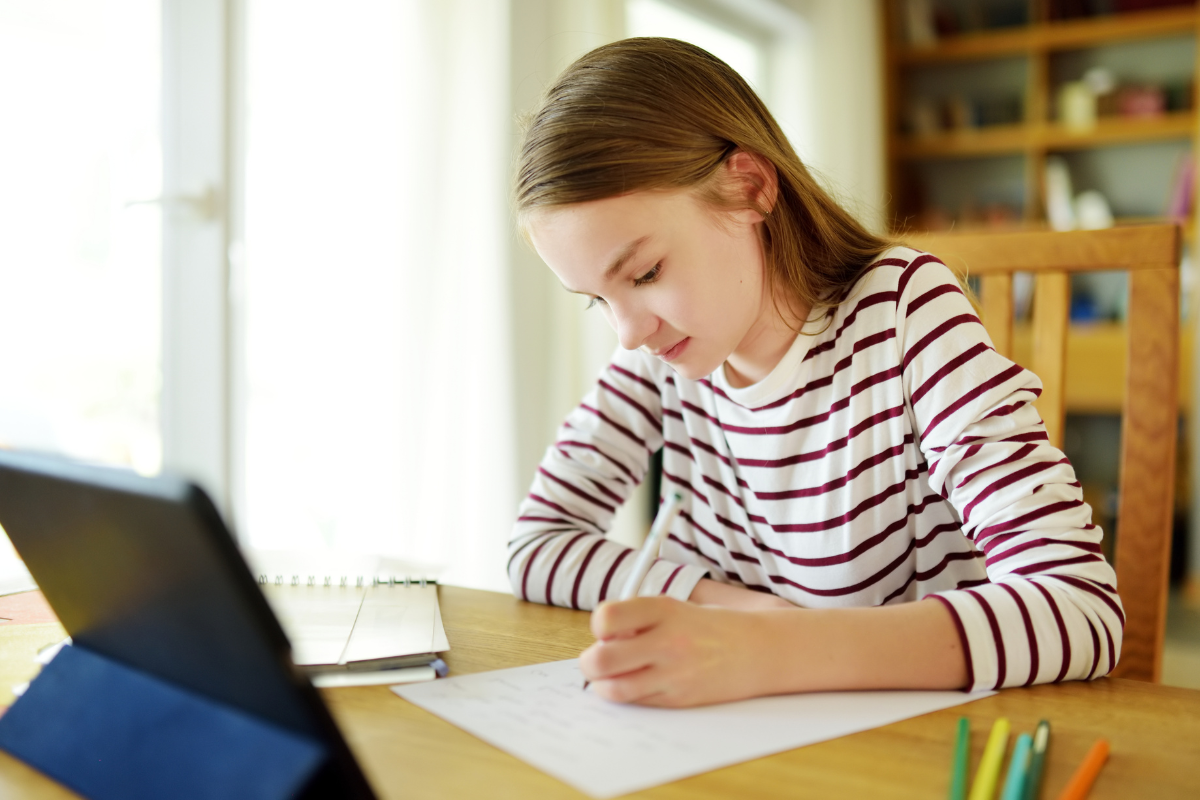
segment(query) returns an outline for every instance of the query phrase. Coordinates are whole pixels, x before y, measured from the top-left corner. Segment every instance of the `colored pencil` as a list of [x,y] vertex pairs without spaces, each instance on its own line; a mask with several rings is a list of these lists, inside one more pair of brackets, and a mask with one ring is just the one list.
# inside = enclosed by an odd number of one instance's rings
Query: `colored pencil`
[[970,730],[968,718],[963,717],[958,720],[956,743],[953,756],[951,781],[949,795],[949,800],[967,800],[967,788],[968,778]]
[[1010,724],[1007,718],[999,718],[994,724],[989,737],[969,795],[969,800],[992,800],[1003,761],[1010,729]]
[[1034,735],[1030,764],[1026,778],[1023,796],[1023,800],[1037,800],[1040,793],[1040,787],[1050,732],[1050,723],[1046,720],[1040,720]]
[[1001,794],[1001,800],[1022,800],[1022,797],[1030,759],[1030,752],[1032,744],[1032,737],[1027,733],[1022,733],[1018,737],[1014,746],[1006,779]]
[[1063,791],[1059,796],[1059,800],[1084,800],[1108,756],[1109,746],[1106,740],[1100,738],[1093,745]]

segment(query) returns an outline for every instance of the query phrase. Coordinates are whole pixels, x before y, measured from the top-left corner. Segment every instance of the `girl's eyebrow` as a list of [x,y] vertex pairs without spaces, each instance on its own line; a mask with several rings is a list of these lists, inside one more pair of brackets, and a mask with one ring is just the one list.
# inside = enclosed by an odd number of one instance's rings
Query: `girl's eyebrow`
[[604,277],[607,281],[619,273],[629,259],[633,257],[639,249],[650,237],[647,235],[639,238],[630,243],[624,248],[620,252],[605,272]]
[[[641,246],[651,238],[648,234],[631,242],[622,249],[604,273],[604,280],[610,280],[619,273],[631,258],[636,255]],[[590,293],[572,289],[563,285],[568,292],[579,294],[590,294]]]

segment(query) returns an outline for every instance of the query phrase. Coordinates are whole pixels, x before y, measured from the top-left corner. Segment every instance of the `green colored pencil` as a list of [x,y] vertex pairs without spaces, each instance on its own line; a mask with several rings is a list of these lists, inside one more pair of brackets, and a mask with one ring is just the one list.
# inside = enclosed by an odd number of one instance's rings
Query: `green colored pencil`
[[970,733],[969,722],[967,718],[963,717],[958,720],[957,735],[952,764],[952,772],[949,795],[949,800],[967,800],[967,778],[969,759],[969,745]]

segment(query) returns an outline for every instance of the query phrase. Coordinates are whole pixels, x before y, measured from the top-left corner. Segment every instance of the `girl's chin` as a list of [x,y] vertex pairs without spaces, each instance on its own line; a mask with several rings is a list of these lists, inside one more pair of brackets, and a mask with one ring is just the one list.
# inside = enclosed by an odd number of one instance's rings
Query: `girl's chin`
[[712,374],[716,369],[720,367],[721,362],[714,364],[703,363],[698,360],[683,359],[669,365],[674,371],[682,377],[689,380],[699,380]]

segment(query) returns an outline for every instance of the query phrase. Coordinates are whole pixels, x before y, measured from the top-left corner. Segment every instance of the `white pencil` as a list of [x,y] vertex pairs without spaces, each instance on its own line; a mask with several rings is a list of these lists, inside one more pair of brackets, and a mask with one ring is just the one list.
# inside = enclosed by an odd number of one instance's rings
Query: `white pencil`
[[648,574],[659,554],[661,542],[681,509],[683,498],[679,493],[674,493],[660,509],[648,534],[636,558],[631,572],[618,596],[618,600],[624,601],[635,597],[642,583]]
[[[635,597],[642,583],[659,555],[661,542],[681,509],[683,498],[677,491],[669,499],[666,504],[660,507],[650,530],[636,558],[631,572],[618,596],[618,600],[623,601]],[[583,685],[585,691],[591,683],[586,679]]]

